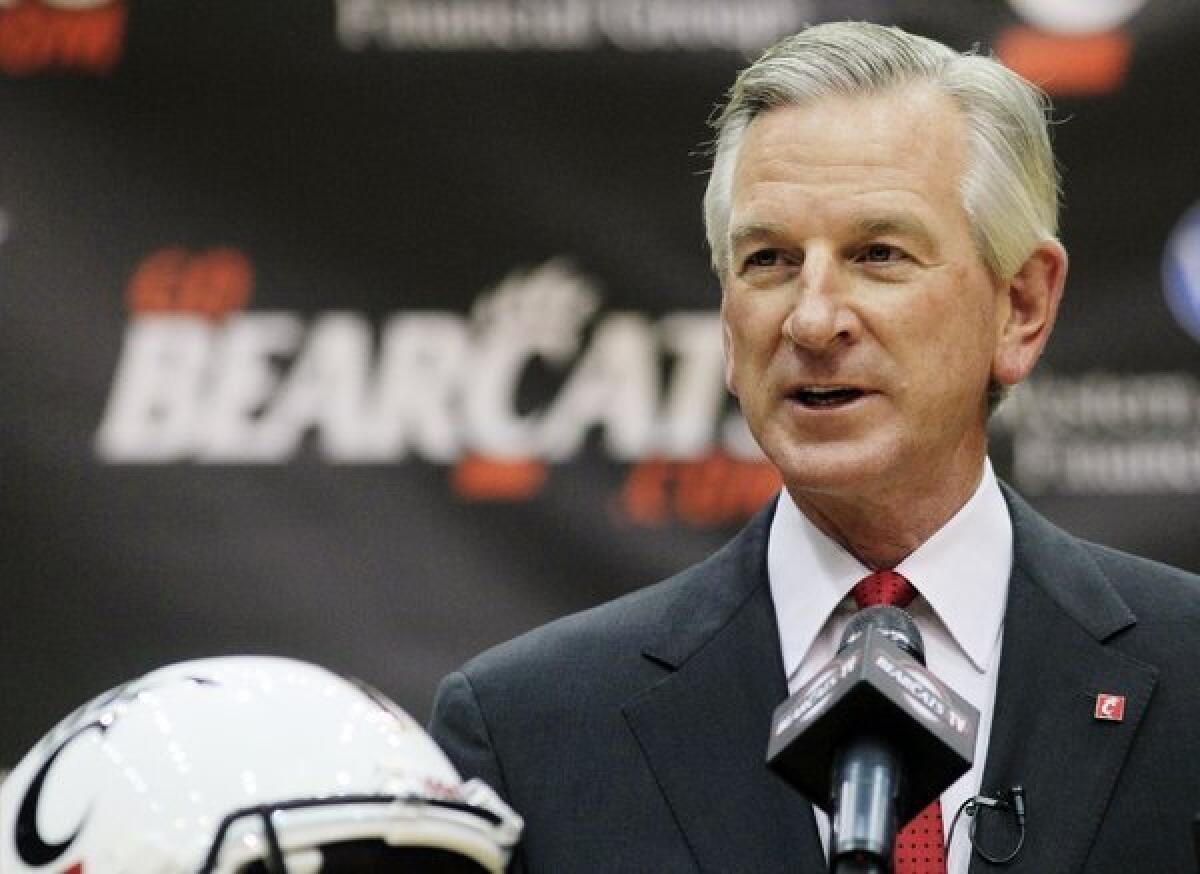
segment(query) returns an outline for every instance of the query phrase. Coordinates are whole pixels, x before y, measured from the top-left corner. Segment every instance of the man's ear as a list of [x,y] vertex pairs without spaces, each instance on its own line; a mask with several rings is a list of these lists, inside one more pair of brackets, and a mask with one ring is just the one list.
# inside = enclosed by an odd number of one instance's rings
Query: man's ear
[[1054,324],[1062,297],[1068,266],[1067,252],[1058,241],[1053,239],[1041,242],[1012,278],[999,290],[997,340],[992,369],[993,378],[1004,386],[1016,385],[1031,373],[1047,342]]

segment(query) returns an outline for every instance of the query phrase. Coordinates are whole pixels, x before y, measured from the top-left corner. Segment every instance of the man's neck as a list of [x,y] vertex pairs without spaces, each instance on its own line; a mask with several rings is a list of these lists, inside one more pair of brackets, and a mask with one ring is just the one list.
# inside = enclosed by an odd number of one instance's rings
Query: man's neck
[[926,484],[928,488],[913,488],[846,497],[838,495],[812,493],[788,487],[789,493],[799,509],[817,528],[869,567],[876,569],[892,569],[942,528],[967,502],[978,488],[983,472],[983,459],[979,460],[973,475],[950,477]]

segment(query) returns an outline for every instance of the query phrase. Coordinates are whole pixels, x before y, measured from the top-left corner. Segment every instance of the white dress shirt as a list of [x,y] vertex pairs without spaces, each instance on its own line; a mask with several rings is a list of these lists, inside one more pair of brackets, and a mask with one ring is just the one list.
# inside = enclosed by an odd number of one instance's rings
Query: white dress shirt
[[[979,710],[981,716],[973,767],[941,795],[945,829],[963,801],[979,792],[991,726],[1007,590],[1012,564],[1012,524],[989,461],[985,461],[980,484],[968,502],[934,535],[894,568],[914,585],[919,595],[906,610],[915,620],[923,638],[928,669]],[[856,609],[849,590],[872,570],[819,530],[802,513],[784,489],[774,513],[768,543],[768,571],[789,691],[795,693],[834,655],[844,628]],[[966,874],[970,860],[967,816],[960,817],[948,860],[948,874]],[[823,812],[814,807],[823,847],[828,855],[829,821]]]

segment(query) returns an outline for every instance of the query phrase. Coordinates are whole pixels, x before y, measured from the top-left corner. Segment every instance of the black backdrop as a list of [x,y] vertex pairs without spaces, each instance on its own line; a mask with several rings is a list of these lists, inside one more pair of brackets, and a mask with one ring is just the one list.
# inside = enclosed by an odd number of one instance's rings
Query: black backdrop
[[489,643],[664,576],[714,549],[778,486],[755,455],[720,384],[718,288],[708,269],[700,217],[707,116],[736,71],[762,46],[806,21],[850,17],[899,23],[964,49],[976,43],[1045,83],[1056,97],[1056,142],[1065,173],[1064,241],[1074,257],[1064,312],[1044,365],[995,420],[996,466],[1042,510],[1077,533],[1200,570],[1193,528],[1200,490],[1200,156],[1200,6],[1192,0],[1047,0],[1029,20],[1025,1],[839,2],[816,0],[334,0],[299,2],[0,0],[0,358],[4,387],[0,439],[0,765],[11,764],[53,721],[89,695],[167,660],[225,652],[275,652],[311,659],[372,681],[423,717],[437,678]]

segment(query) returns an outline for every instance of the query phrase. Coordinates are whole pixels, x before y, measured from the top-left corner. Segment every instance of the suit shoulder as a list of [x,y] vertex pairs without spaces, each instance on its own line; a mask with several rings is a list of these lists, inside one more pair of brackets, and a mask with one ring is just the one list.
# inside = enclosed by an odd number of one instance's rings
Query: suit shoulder
[[1098,611],[1105,616],[1098,627],[1107,627],[1113,623],[1126,626],[1131,618],[1143,632],[1151,628],[1168,626],[1178,616],[1200,617],[1200,577],[1177,568],[1078,537],[1062,529],[1030,507],[1016,492],[1002,483],[1002,491],[1010,509],[1014,534],[1014,564],[1041,583],[1046,591],[1057,594],[1075,615],[1095,615]]
[[472,682],[502,675],[509,681],[514,674],[551,670],[559,673],[597,671],[619,672],[623,666],[645,662],[642,648],[674,629],[687,629],[700,636],[727,621],[759,586],[766,584],[765,545],[773,506],[766,507],[733,539],[704,560],[671,577],[592,608],[558,619],[483,652],[462,669]]
[[1140,617],[1159,616],[1168,619],[1183,621],[1195,621],[1200,619],[1200,576],[1179,568],[1089,541],[1080,541],[1110,581]]
[[586,610],[562,617],[488,649],[468,662],[462,670],[473,680],[494,674],[558,664],[576,666],[582,660],[593,658],[610,658],[614,652],[632,645],[663,623],[688,596],[688,592],[703,585],[702,565],[697,565],[671,577]]

